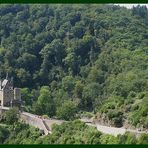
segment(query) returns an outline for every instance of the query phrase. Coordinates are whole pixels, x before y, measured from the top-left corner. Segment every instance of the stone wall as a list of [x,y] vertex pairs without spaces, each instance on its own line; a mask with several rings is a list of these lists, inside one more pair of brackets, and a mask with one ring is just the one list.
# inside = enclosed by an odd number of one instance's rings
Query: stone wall
[[22,120],[26,123],[40,129],[41,130],[43,130],[45,135],[46,135],[51,132],[49,131],[48,130],[44,124],[42,120],[43,119],[37,118],[39,117],[32,116],[27,113],[24,112],[20,114],[20,116],[21,120]]
[[20,115],[20,119],[24,121],[26,123],[40,129],[44,131],[45,135],[47,135],[47,134],[52,132],[52,126],[53,124],[57,124],[59,125],[63,123],[65,121],[53,119],[45,119],[40,116],[32,114],[26,112],[22,112]]
[[13,90],[13,88],[11,91],[9,87],[7,87],[3,89],[3,105],[6,106],[10,106],[11,99],[12,101],[14,97]]

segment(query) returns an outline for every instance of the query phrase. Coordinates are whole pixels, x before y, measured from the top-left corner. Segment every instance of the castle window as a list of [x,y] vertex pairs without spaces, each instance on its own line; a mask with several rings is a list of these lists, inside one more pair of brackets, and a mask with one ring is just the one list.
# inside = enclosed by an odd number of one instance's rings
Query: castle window
[[10,90],[13,90],[13,87],[9,87]]

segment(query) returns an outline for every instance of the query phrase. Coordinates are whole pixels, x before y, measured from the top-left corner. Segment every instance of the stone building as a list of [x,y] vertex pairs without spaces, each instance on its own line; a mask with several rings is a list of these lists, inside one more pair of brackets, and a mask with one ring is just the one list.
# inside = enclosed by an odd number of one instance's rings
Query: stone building
[[21,105],[21,92],[20,88],[14,88],[13,85],[13,80],[12,78],[10,79],[6,77],[6,79],[0,80],[0,106],[10,107],[11,106],[16,106],[20,107]]

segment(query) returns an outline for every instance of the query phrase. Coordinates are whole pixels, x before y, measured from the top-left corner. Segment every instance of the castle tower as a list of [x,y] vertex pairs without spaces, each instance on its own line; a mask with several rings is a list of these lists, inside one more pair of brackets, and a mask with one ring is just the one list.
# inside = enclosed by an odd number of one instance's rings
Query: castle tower
[[3,98],[2,102],[2,106],[10,106],[10,102],[13,100],[14,96],[13,91],[13,87],[8,79],[4,79],[2,83],[2,98],[3,96],[2,100]]
[[16,106],[21,107],[21,89],[17,88],[13,88],[13,78],[9,79],[8,76],[8,75],[7,73],[6,80],[5,78],[2,82],[0,79],[0,106],[5,106],[9,107],[12,106]]
[[14,88],[14,100],[21,100],[21,89],[19,88]]
[[8,74],[7,74],[5,79],[2,81],[0,81],[0,105],[3,106],[10,106],[11,99],[12,101],[14,97],[13,90],[13,86],[11,82],[10,80],[9,82]]

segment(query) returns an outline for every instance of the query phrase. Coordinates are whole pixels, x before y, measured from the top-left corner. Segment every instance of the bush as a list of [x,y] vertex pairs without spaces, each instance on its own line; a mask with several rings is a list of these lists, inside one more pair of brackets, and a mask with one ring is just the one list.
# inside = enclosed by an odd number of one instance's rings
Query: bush
[[127,98],[130,99],[136,97],[136,93],[133,91],[131,91],[128,96]]
[[17,116],[19,116],[19,112],[18,108],[11,108],[11,109],[5,112],[4,116],[4,120],[6,123],[11,125],[16,123],[17,122],[19,117]]
[[59,119],[69,120],[73,120],[74,119],[77,112],[77,106],[71,101],[65,101],[62,105],[62,106],[57,109],[57,113],[56,114]]
[[135,105],[133,105],[131,109],[133,111],[138,110],[139,109],[139,105],[137,104]]
[[93,113],[89,112],[83,112],[82,114],[81,112],[81,117],[91,118],[95,115]]
[[43,115],[41,116],[45,119],[49,119],[48,115]]
[[136,139],[135,135],[128,132],[127,131],[124,135],[120,135],[117,137],[118,139],[119,144],[136,144],[137,143],[137,139]]
[[139,98],[137,99],[143,99],[145,95],[144,91],[143,93],[142,91],[141,93],[139,93],[137,97]]
[[141,109],[140,112],[142,116],[147,116],[148,114],[148,106],[144,105],[140,107],[142,108]]
[[9,131],[5,128],[0,126],[0,144],[3,144],[6,139],[6,137],[7,139],[9,135]]
[[131,123],[132,124],[135,126],[140,122],[141,115],[139,111],[134,111],[134,113],[133,111],[129,117],[129,120]]
[[104,134],[100,136],[100,140],[101,144],[117,144],[118,142],[118,141],[117,137],[111,136],[113,135]]
[[52,134],[48,135],[43,138],[42,137],[42,141],[43,142],[39,141],[38,142],[46,144],[52,143],[53,144],[100,144],[100,136],[102,135],[101,132],[97,131],[95,127],[92,127],[87,125],[79,120],[75,120],[75,121],[66,122],[60,125],[54,125],[53,128]]
[[110,119],[121,116],[123,113],[117,110],[110,110],[107,114],[108,118]]
[[141,136],[139,138],[137,143],[140,144],[148,144],[148,134],[141,134]]
[[112,120],[115,126],[118,127],[122,127],[124,125],[122,123],[123,121],[121,116],[113,118],[113,120]]

